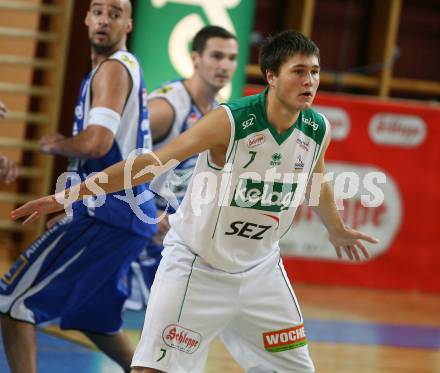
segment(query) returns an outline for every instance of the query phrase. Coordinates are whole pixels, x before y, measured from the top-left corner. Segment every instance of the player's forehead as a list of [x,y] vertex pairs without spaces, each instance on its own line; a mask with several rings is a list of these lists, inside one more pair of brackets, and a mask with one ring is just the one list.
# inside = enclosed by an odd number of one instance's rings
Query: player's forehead
[[207,40],[205,45],[204,52],[210,52],[217,51],[230,54],[231,53],[237,54],[238,50],[238,45],[237,41],[233,38],[212,37]]
[[281,65],[280,68],[293,68],[297,67],[312,68],[319,68],[319,59],[316,55],[312,54],[309,54],[297,53],[287,57],[286,58]]
[[131,5],[129,0],[91,0],[90,5],[90,9],[98,7],[108,7],[121,12],[130,14],[131,10]]

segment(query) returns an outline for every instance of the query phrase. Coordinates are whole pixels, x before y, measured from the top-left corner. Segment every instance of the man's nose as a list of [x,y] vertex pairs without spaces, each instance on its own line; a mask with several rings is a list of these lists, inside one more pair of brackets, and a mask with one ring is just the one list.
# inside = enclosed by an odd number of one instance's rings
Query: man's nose
[[311,73],[307,73],[304,80],[304,85],[308,86],[312,85],[313,79],[312,75]]
[[102,13],[99,18],[98,21],[99,24],[101,25],[105,25],[109,24],[110,19],[109,15],[108,15],[104,13]]
[[230,68],[232,64],[229,59],[225,58],[220,61],[219,65],[222,70],[226,71]]

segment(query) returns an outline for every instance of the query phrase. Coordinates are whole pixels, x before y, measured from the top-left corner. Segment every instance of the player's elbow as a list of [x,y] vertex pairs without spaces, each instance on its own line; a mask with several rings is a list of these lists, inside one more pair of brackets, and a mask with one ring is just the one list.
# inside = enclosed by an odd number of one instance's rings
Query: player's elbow
[[88,141],[85,145],[83,149],[84,154],[85,158],[100,158],[107,154],[110,150],[112,146],[112,143],[107,141],[102,141],[102,139],[95,139],[92,141]]
[[82,150],[85,158],[98,158],[102,157],[108,153],[112,147],[114,140],[114,136],[112,132],[105,128],[98,126],[90,126],[83,133]]

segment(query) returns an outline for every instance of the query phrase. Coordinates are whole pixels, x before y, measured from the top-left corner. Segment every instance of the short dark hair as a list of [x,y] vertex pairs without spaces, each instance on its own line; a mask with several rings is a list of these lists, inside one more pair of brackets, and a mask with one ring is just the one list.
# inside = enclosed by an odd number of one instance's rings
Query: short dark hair
[[233,39],[237,40],[236,36],[222,27],[213,25],[208,25],[210,26],[206,26],[199,30],[193,39],[192,46],[192,51],[202,54],[206,46],[207,41],[211,38],[215,37],[227,39]]
[[267,70],[271,70],[276,74],[278,74],[280,66],[285,62],[287,58],[296,54],[313,55],[317,56],[319,61],[319,48],[313,41],[298,31],[288,30],[279,33],[266,39],[260,48],[259,61],[260,69],[265,80]]

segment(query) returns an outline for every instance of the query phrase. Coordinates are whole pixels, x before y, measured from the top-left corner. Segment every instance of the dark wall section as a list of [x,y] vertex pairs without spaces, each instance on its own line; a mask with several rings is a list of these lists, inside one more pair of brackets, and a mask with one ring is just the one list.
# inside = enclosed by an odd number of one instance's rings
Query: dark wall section
[[440,0],[404,0],[397,43],[399,47],[400,56],[396,62],[394,75],[399,77],[421,79],[440,81],[440,71],[439,67],[440,53]]
[[367,63],[368,37],[369,24],[372,1],[316,0],[313,26],[311,35],[315,42],[319,45],[322,58],[321,62],[323,70],[339,72],[346,71],[361,71],[365,70]]
[[[73,21],[71,29],[70,41],[67,58],[67,62],[65,79],[63,93],[62,105],[58,130],[60,132],[66,136],[70,136],[72,131],[73,119],[74,110],[81,81],[90,69],[90,50],[87,30],[84,21],[89,5],[89,0],[75,0]],[[56,179],[58,175],[66,170],[67,160],[63,157],[56,157],[54,168],[54,177],[52,185],[56,186]]]
[[[368,61],[368,53],[372,27],[372,16],[374,11],[375,1],[367,0],[315,0],[315,6],[314,19],[311,37],[315,40],[321,49],[322,65],[323,70],[334,72],[360,72],[373,73],[380,69],[380,61]],[[440,58],[440,0],[403,0],[396,51],[394,57],[395,62],[393,76],[403,78],[412,78],[440,82],[440,70],[437,65]],[[257,0],[256,5],[256,17],[254,27],[254,42],[252,50],[250,63],[258,64],[258,42],[264,37],[283,29],[286,15],[285,10],[287,1]]]

